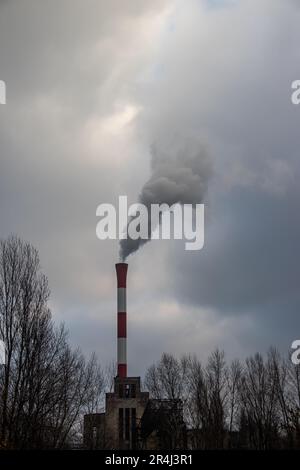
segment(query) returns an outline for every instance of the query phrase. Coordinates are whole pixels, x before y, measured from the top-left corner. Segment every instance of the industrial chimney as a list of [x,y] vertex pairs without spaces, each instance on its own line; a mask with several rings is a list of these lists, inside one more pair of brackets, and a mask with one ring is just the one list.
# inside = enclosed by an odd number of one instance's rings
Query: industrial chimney
[[117,283],[117,291],[118,289],[117,298],[117,341],[117,360],[118,376],[122,378],[127,377],[127,330],[126,326],[127,322],[126,315],[126,283],[128,264],[126,263],[116,263]]

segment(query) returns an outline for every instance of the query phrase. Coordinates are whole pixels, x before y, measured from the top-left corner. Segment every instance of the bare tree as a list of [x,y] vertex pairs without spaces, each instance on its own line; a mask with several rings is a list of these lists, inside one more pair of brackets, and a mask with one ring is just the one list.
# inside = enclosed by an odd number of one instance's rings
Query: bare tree
[[282,428],[287,440],[287,446],[291,448],[300,448],[300,366],[293,364],[290,358],[288,361],[283,360],[276,366],[278,394],[282,415]]
[[206,376],[208,400],[207,445],[208,447],[219,448],[223,448],[224,444],[226,415],[225,416],[226,409],[227,391],[227,369],[224,356],[224,352],[217,349],[211,355],[208,360],[208,363],[206,369]]
[[247,359],[243,376],[240,385],[240,391],[241,405],[244,416],[247,421],[249,440],[249,445],[257,449],[269,449],[277,446],[278,442],[280,425],[279,405],[277,384],[275,379],[273,358],[269,356],[266,363],[260,353]]
[[167,397],[173,400],[180,399],[183,404],[184,418],[188,431],[190,447],[199,449],[224,448],[242,448],[265,449],[290,447],[291,448],[300,448],[300,367],[295,365],[289,360],[283,359],[275,348],[271,348],[265,359],[260,354],[247,358],[243,364],[237,360],[226,366],[224,353],[217,350],[211,354],[205,366],[194,356],[183,356],[180,361],[165,355],[159,362],[148,369],[146,376],[146,384],[152,396],[159,398]]
[[229,439],[229,447],[233,446],[232,445],[232,433],[237,432],[239,428],[239,387],[242,376],[242,366],[239,360],[234,360],[231,364],[228,371],[227,380],[228,393],[227,410],[228,425]]
[[74,436],[79,419],[84,410],[96,408],[103,389],[103,378],[95,357],[86,362],[79,350],[72,351],[67,342],[67,332],[62,324],[58,329],[54,326],[47,303],[49,296],[48,280],[41,272],[38,253],[30,244],[22,242],[18,237],[11,237],[0,242],[0,336],[6,347],[6,363],[0,374],[0,442],[6,447],[26,448],[31,447],[66,447]]
[[194,355],[193,357],[189,356],[186,360],[185,368],[186,370],[185,379],[187,383],[186,394],[185,418],[188,426],[192,431],[190,441],[190,446],[195,449],[200,449],[205,448],[205,430],[207,429],[208,415],[208,393],[205,372],[199,360]]
[[183,389],[183,377],[181,363],[171,355],[164,353],[162,356],[160,361],[155,365],[150,366],[146,373],[145,380],[145,385],[153,397],[159,399],[165,398],[172,399],[181,398]]
[[115,360],[111,360],[106,366],[104,370],[104,374],[105,388],[108,392],[113,392],[114,388],[114,380],[117,374],[117,365]]

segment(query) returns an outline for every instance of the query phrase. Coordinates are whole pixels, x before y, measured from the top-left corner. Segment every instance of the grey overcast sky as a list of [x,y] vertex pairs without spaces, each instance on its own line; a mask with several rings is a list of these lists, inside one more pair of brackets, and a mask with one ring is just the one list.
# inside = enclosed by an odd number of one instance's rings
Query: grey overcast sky
[[51,292],[50,304],[56,322],[64,321],[69,329],[71,342],[88,353],[94,350],[104,364],[116,357],[116,285],[114,264],[118,259],[118,241],[101,241],[96,238],[96,207],[103,202],[116,203],[119,195],[128,195],[130,203],[136,202],[144,183],[151,177],[152,146],[165,149],[171,161],[175,151],[187,143],[195,149],[204,148],[212,169],[205,195],[206,217],[204,250],[197,252],[186,252],[181,241],[152,241],[129,258],[128,299],[128,366],[130,375],[139,375],[165,351],[175,354],[195,353],[204,359],[216,347],[223,348],[229,358],[267,350],[271,344],[287,352],[293,340],[300,338],[300,301],[299,140],[300,108],[291,104],[291,82],[300,78],[300,2],[294,0],[0,0],[0,77],[7,85],[7,105],[0,105],[0,238],[13,233],[33,243],[39,251],[43,270],[49,278]]

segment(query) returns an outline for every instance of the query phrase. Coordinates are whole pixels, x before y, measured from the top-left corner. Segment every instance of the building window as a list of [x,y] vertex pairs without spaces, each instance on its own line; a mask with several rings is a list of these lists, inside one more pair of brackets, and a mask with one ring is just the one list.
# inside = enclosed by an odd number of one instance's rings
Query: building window
[[125,440],[129,441],[130,439],[130,410],[129,408],[125,408]]
[[136,408],[132,408],[131,410],[131,414],[132,432],[132,448],[135,449],[136,447],[136,437],[137,439],[136,432]]
[[119,408],[119,440],[122,441],[123,441],[123,429],[124,425],[123,412],[123,408]]
[[93,426],[92,431],[92,443],[93,447],[96,447],[97,445],[97,427],[95,426]]
[[119,398],[136,398],[136,384],[119,384],[118,390],[118,394]]

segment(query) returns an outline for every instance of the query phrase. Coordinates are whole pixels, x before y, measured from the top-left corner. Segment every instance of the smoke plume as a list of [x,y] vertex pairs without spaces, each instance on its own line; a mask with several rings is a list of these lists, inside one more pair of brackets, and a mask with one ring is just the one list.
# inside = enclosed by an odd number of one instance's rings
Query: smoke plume
[[[210,178],[212,173],[212,168],[211,161],[203,145],[193,140],[177,145],[168,144],[168,151],[163,145],[159,144],[153,145],[152,150],[152,158],[151,162],[152,174],[150,178],[143,187],[139,196],[139,203],[143,204],[148,208],[149,219],[151,213],[150,208],[152,204],[161,204],[165,203],[170,206],[176,203],[187,204],[199,204],[203,202],[203,198]],[[141,239],[133,240],[128,235],[126,239],[120,240],[120,258],[124,261],[128,256],[136,251],[150,239],[150,234],[151,220],[149,220],[149,239]]]

